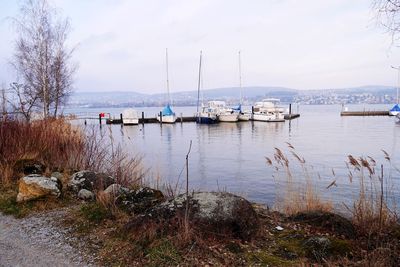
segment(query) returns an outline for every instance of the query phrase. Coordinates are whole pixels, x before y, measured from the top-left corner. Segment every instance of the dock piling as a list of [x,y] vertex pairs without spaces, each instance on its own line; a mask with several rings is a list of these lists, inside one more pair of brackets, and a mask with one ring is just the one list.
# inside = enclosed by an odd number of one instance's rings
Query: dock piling
[[161,110],[159,115],[160,117],[160,124],[162,124],[162,111]]

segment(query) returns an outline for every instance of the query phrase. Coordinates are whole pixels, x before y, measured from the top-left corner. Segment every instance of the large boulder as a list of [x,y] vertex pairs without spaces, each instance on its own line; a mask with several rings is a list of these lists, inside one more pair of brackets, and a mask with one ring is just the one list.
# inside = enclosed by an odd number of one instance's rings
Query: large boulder
[[133,229],[150,220],[164,221],[176,218],[176,216],[184,216],[187,203],[189,208],[189,219],[192,226],[205,233],[212,233],[224,235],[229,234],[244,239],[251,239],[257,232],[259,227],[259,223],[257,215],[250,202],[243,198],[226,192],[198,192],[190,195],[187,202],[187,198],[185,194],[180,195],[173,199],[165,202],[151,209],[143,215],[133,218],[126,226],[127,229]]
[[53,196],[58,197],[61,195],[61,191],[60,182],[54,177],[49,178],[35,174],[31,174],[20,179],[18,193],[17,198],[17,202],[21,202],[40,198],[48,196]]
[[117,206],[130,213],[140,213],[145,211],[159,204],[165,200],[165,198],[162,192],[158,190],[147,187],[141,188],[134,190],[130,190],[126,188],[116,185],[112,185],[103,192],[115,195],[115,202]]
[[91,191],[99,190],[103,190],[109,186],[114,183],[114,181],[113,177],[103,173],[98,173],[91,171],[85,170],[74,173],[73,175],[72,175],[69,183],[68,186],[71,190],[77,193],[82,189],[85,189]]

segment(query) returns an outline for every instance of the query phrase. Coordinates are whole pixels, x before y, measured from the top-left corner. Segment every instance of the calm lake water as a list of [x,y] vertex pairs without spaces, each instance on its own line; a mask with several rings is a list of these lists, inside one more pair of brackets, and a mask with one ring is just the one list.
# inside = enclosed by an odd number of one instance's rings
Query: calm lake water
[[[259,203],[271,204],[275,201],[277,183],[282,176],[266,163],[265,157],[273,158],[274,148],[279,148],[290,155],[287,143],[293,145],[297,153],[306,160],[307,173],[315,179],[320,195],[337,203],[350,201],[355,193],[357,185],[357,178],[350,184],[346,164],[349,153],[355,157],[373,157],[378,165],[383,164],[385,175],[393,180],[394,188],[397,192],[400,185],[400,173],[385,160],[382,150],[386,151],[391,157],[392,166],[400,167],[400,124],[392,117],[340,117],[341,105],[301,106],[294,106],[293,110],[300,113],[301,117],[290,122],[278,123],[255,122],[221,123],[213,125],[199,125],[195,123],[178,123],[170,125],[149,124],[123,127],[119,125],[103,126],[102,131],[112,130],[113,137],[125,147],[130,153],[143,155],[145,165],[150,167],[153,175],[159,174],[162,180],[183,186],[185,178],[184,164],[190,141],[193,141],[189,161],[190,188],[198,190],[224,190],[237,193]],[[106,111],[118,117],[122,109],[75,109],[66,112],[97,114]],[[296,181],[304,182],[304,171],[294,158],[290,157],[290,163]],[[348,105],[349,110],[388,110],[392,105]],[[190,116],[194,114],[196,107],[175,107],[175,113]],[[137,111],[145,111],[147,117],[154,116],[161,108],[138,108]],[[335,178],[337,187],[326,188]]]

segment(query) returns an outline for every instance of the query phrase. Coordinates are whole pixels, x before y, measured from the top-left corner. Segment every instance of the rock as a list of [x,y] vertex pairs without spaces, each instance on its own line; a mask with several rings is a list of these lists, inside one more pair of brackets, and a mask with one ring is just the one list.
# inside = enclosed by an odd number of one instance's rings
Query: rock
[[25,175],[32,174],[41,174],[45,172],[46,166],[41,162],[37,160],[33,159],[19,159],[14,165],[14,170],[19,173],[24,173]]
[[[140,213],[145,211],[164,201],[165,198],[161,191],[147,187],[142,188],[135,190],[130,190],[126,188],[119,187],[118,194],[115,201],[116,205],[121,208],[131,213]],[[115,189],[117,187],[113,187],[110,191]],[[103,192],[106,192],[108,188]]]
[[315,211],[313,212],[305,212],[299,213],[289,218],[297,222],[303,222],[313,226],[318,227],[329,230],[336,234],[345,236],[349,238],[355,238],[355,229],[351,221],[339,215],[328,212]]
[[18,193],[17,198],[17,202],[21,202],[35,199],[48,196],[52,196],[59,197],[61,194],[61,189],[59,185],[59,181],[54,177],[50,178],[42,176],[35,174],[31,174],[20,179]]
[[80,199],[88,201],[96,199],[95,198],[95,197],[94,193],[86,189],[81,189],[78,193],[78,198],[80,198]]
[[51,177],[54,177],[58,179],[58,180],[62,180],[64,177],[62,173],[58,172],[52,172],[51,175]]
[[[229,234],[244,239],[250,239],[258,232],[259,224],[257,215],[250,202],[241,197],[225,192],[197,192],[189,196],[189,217],[191,224],[201,231],[211,233],[218,233],[222,235]],[[177,216],[181,216],[185,213],[186,205],[186,195],[178,195],[175,199],[163,203],[155,207],[142,216],[133,220],[127,224],[127,229],[134,227],[143,222],[155,219],[159,221],[172,219]]]
[[324,237],[312,237],[308,239],[303,243],[303,247],[306,253],[307,257],[314,259],[320,262],[330,256],[330,255],[332,248],[331,242],[328,238]]
[[85,189],[91,191],[99,190],[103,190],[109,186],[114,183],[114,179],[106,174],[102,173],[98,173],[90,171],[84,170],[85,171],[80,171],[73,174],[69,183],[68,186],[70,188],[75,192],[78,193],[81,189]]
[[124,187],[119,184],[113,184],[111,185],[105,189],[103,193],[112,197],[116,198],[122,194],[126,194],[130,192],[130,190],[129,189]]

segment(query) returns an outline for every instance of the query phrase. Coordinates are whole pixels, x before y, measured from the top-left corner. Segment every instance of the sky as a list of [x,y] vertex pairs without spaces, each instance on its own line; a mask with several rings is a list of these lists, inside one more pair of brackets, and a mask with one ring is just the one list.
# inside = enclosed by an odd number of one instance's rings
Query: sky
[[[356,87],[366,85],[383,85],[394,86],[397,82],[397,72],[389,66],[400,66],[400,47],[393,45],[391,36],[377,24],[372,6],[373,0],[242,0],[148,0],[144,1],[128,0],[48,0],[58,8],[61,16],[70,18],[72,29],[68,41],[69,47],[76,47],[73,59],[79,66],[75,79],[74,87],[76,91],[134,91],[144,93],[166,92],[166,68],[165,49],[168,48],[169,62],[169,77],[171,92],[193,90],[197,88],[199,52],[203,50],[203,80],[204,88],[234,87],[239,85],[238,51],[241,50],[242,74],[242,86],[277,86],[298,89],[324,89]],[[8,63],[12,57],[15,33],[8,18],[18,16],[20,1],[0,0],[0,83],[9,83],[15,80],[15,75]]]

